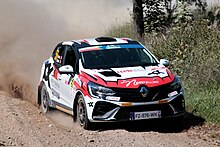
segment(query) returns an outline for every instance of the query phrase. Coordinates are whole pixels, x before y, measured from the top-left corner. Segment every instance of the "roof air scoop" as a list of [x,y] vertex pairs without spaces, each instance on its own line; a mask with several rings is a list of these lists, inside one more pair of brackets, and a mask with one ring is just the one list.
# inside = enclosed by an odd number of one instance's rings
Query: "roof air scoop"
[[95,39],[97,42],[116,42],[117,40],[115,38],[107,37],[99,37]]

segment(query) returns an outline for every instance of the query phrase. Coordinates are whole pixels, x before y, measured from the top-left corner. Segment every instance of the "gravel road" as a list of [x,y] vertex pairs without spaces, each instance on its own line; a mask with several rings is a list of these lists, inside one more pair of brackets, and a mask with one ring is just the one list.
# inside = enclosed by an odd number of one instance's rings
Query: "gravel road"
[[220,134],[219,127],[210,127],[205,125],[201,126],[190,126],[180,132],[163,126],[163,122],[144,122],[121,124],[114,124],[110,123],[100,124],[98,129],[91,131],[87,131],[80,128],[77,124],[73,123],[71,116],[54,110],[45,116],[37,107],[28,102],[18,99],[12,98],[3,92],[0,92],[0,146],[20,146],[35,147],[48,146],[59,147],[63,146],[67,147],[90,146],[94,146],[113,147],[118,146],[159,147],[190,147],[188,146],[203,147],[220,146]]

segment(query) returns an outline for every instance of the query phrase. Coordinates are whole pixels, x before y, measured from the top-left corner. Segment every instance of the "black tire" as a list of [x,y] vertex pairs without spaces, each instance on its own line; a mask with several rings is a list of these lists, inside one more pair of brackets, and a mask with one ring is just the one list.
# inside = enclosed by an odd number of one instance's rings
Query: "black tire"
[[40,109],[41,109],[43,113],[47,113],[49,110],[49,95],[47,91],[47,89],[45,85],[44,84],[41,88],[41,96],[40,94],[41,98]]
[[86,109],[86,105],[82,95],[79,95],[77,105],[77,121],[79,125],[83,128],[87,130],[89,130],[93,127],[91,127],[91,123],[88,119],[88,117]]

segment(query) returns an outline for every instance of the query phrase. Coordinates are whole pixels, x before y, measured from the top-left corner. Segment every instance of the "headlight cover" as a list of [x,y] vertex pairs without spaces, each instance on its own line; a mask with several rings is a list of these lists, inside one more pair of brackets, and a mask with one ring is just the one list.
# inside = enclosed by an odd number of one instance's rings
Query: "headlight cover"
[[175,89],[181,88],[180,77],[179,79],[176,75],[173,81],[170,86],[170,88],[173,90],[177,90]]
[[89,82],[88,85],[88,89],[89,93],[92,97],[97,98],[106,99],[107,96],[112,96],[116,93],[114,91],[109,88],[104,87],[100,85],[93,83],[94,82]]

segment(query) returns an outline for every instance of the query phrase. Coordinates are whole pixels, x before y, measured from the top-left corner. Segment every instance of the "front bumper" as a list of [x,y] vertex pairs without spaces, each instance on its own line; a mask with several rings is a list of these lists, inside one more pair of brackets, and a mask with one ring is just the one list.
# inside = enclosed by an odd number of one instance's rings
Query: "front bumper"
[[161,113],[160,118],[173,117],[183,115],[185,111],[185,104],[183,92],[182,90],[178,95],[168,98],[162,99],[162,100],[146,102],[123,102],[103,101],[97,101],[94,106],[94,107],[90,121],[94,122],[107,121],[128,121],[133,120],[131,116],[133,112],[141,112],[160,111]]

